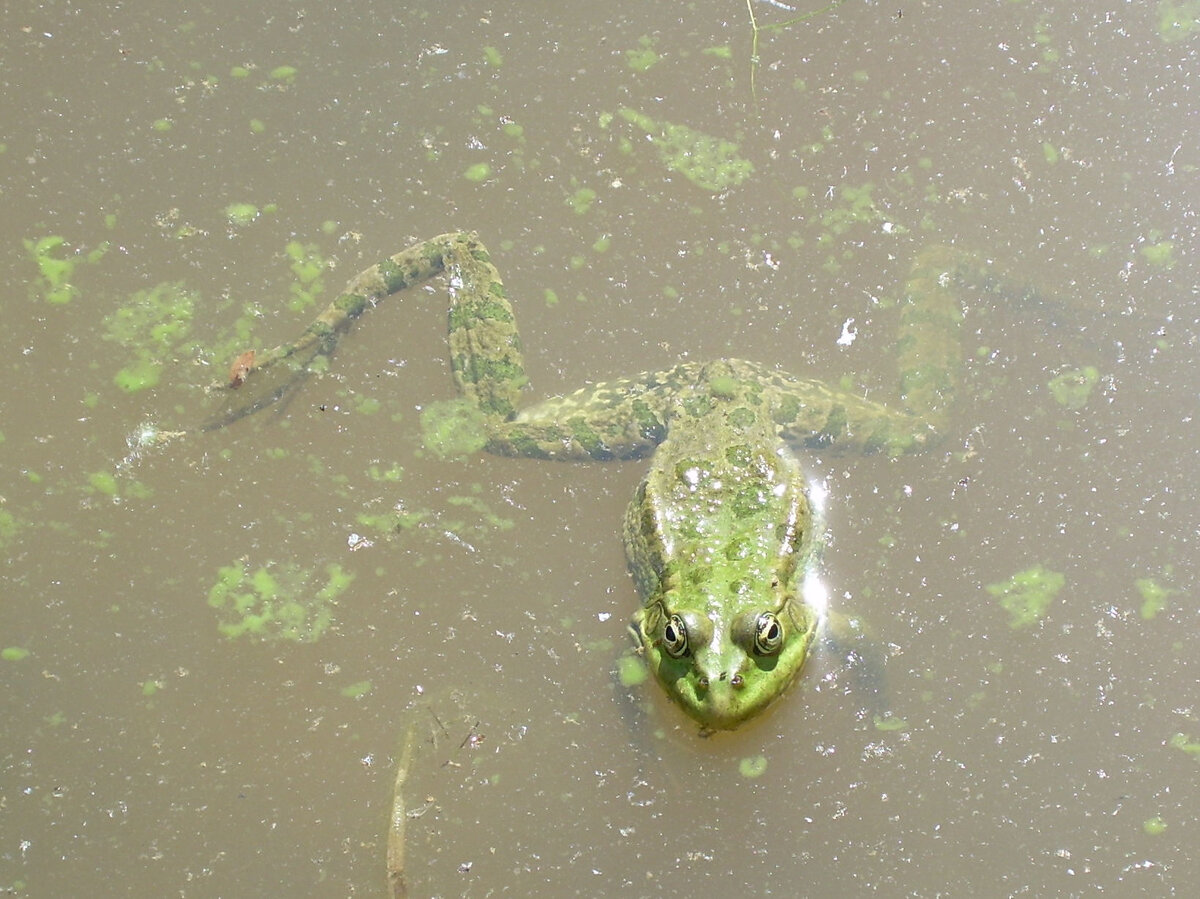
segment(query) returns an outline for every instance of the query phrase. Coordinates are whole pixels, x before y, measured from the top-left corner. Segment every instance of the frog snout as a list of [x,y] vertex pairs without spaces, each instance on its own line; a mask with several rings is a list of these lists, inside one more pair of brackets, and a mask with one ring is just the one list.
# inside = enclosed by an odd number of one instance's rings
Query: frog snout
[[723,670],[713,674],[705,673],[700,676],[698,680],[699,687],[702,689],[709,689],[713,683],[726,683],[734,689],[738,689],[744,686],[744,679],[741,674],[737,673],[730,674],[729,672]]

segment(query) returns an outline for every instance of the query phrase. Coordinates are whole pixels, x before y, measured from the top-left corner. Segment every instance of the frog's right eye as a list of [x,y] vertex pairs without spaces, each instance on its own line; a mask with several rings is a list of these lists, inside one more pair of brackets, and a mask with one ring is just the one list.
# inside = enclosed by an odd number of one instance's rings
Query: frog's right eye
[[770,612],[764,612],[757,617],[754,627],[754,638],[753,642],[754,650],[758,655],[766,656],[778,654],[783,644],[783,628],[776,615]]
[[688,652],[688,638],[687,627],[683,619],[678,614],[672,614],[663,628],[662,644],[668,655],[676,659],[683,658]]

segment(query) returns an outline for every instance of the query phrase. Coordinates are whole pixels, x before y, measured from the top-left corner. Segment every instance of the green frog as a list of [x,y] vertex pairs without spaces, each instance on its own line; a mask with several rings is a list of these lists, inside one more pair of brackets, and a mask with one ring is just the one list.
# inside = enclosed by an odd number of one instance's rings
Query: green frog
[[[901,454],[922,449],[938,437],[954,395],[960,367],[958,285],[981,277],[982,263],[947,246],[930,248],[917,258],[899,303],[899,395],[894,407],[752,362],[733,359],[683,364],[630,378],[600,382],[564,396],[522,407],[520,398],[527,381],[513,308],[487,250],[473,233],[452,233],[426,240],[367,269],[295,341],[261,354],[245,353],[235,362],[228,387],[236,387],[279,361],[291,360],[291,372],[303,372],[314,357],[330,351],[345,326],[379,299],[445,272],[449,285],[449,351],[457,390],[481,429],[486,449],[492,453],[560,460],[650,459],[624,517],[624,544],[642,604],[630,627],[652,673],[676,703],[707,730],[731,729],[763,713],[793,684],[812,648],[822,615],[801,590],[814,542],[813,513],[798,447]],[[290,377],[283,385],[246,399],[213,426],[219,426],[279,399],[295,381]]]

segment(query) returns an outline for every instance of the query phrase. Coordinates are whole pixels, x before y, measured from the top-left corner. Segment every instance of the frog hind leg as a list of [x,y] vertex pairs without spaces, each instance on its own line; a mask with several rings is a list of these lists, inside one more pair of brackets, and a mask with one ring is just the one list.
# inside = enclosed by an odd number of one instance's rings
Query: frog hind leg
[[492,263],[488,251],[474,235],[455,235],[447,244],[444,256],[449,282],[450,303],[448,341],[452,371],[460,395],[478,407],[492,427],[513,417],[516,412],[521,392],[527,383],[519,335],[513,310],[498,272]]
[[962,311],[960,298],[965,288],[986,284],[989,274],[981,258],[949,246],[934,246],[923,250],[914,262],[899,299],[900,319],[896,356],[899,373],[899,403],[895,408],[833,389],[819,381],[778,377],[776,418],[785,437],[794,442],[817,448],[842,448],[861,452],[880,451],[893,455],[920,450],[933,442],[944,428],[960,382],[963,363],[961,340]]
[[[341,294],[295,340],[258,354],[243,354],[236,363],[237,381],[220,387],[248,385],[238,397],[240,403],[204,428],[219,428],[281,400],[301,382],[314,358],[331,351],[340,335],[354,319],[387,295],[412,287],[443,273],[449,277],[448,343],[451,367],[459,395],[481,413],[491,453],[559,459],[601,459],[634,458],[645,454],[665,437],[666,404],[676,384],[690,375],[687,364],[658,374],[596,384],[571,394],[518,411],[522,391],[527,381],[515,316],[502,281],[484,244],[472,233],[452,232],[421,242],[374,265],[355,277]],[[286,360],[291,364],[281,386],[262,376],[265,371]],[[265,384],[256,394],[246,392],[252,384]]]
[[986,276],[983,262],[976,256],[952,247],[938,245],[923,250],[913,264],[899,303],[901,316],[897,352],[902,408],[916,420],[928,423],[931,428],[940,428],[953,404],[961,376],[963,364],[961,333],[962,320],[961,295],[965,287],[980,283]]
[[471,235],[450,244],[445,255],[450,294],[449,331],[448,339],[451,365],[459,394],[482,412],[488,435],[487,449],[495,454],[565,460],[602,460],[640,457],[665,437],[665,405],[681,370],[595,384],[570,394],[519,410],[520,395],[527,382],[515,317],[500,277],[483,245]]
[[[677,383],[690,377],[692,366],[682,365],[668,371],[588,386],[570,395],[518,410],[521,393],[527,382],[515,316],[502,281],[485,246],[473,233],[453,232],[420,242],[358,274],[338,297],[294,340],[258,354],[243,354],[235,365],[237,382],[219,386],[226,389],[246,383],[234,408],[206,426],[206,430],[222,427],[284,398],[301,382],[314,358],[329,353],[350,323],[384,297],[446,273],[449,287],[448,342],[451,367],[459,395],[481,413],[491,453],[559,459],[603,459],[634,458],[646,454],[666,436],[666,405]],[[262,375],[285,360],[291,364],[281,384]]]
[[[450,345],[455,378],[461,392],[490,418],[501,419],[511,415],[525,378],[515,321],[501,281],[482,243],[472,233],[452,232],[420,242],[373,265],[354,277],[340,294],[295,339],[264,351],[243,353],[235,362],[227,383],[212,385],[218,390],[240,389],[227,409],[201,428],[215,430],[266,408],[291,394],[303,381],[315,360],[332,352],[338,340],[352,322],[387,296],[420,284],[447,271],[450,276]],[[267,372],[281,369],[286,362],[288,370],[281,376],[267,377]]]

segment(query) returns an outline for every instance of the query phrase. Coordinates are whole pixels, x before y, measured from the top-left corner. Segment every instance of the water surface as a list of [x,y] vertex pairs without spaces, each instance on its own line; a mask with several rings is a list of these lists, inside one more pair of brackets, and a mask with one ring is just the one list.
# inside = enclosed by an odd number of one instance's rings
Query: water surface
[[[0,742],[0,885],[17,895],[228,895],[384,895],[384,840],[396,757],[408,727],[418,736],[410,781],[409,874],[413,895],[690,895],[738,890],[755,895],[1176,895],[1198,881],[1196,581],[1197,196],[1195,4],[848,3],[782,30],[754,32],[744,3],[640,4],[294,4],[191,4],[177,12],[46,3],[10,11],[3,39],[0,270],[4,273],[0,614],[5,727]],[[140,428],[190,429],[213,410],[205,391],[239,350],[292,337],[353,272],[415,239],[457,228],[476,229],[491,248],[519,311],[534,395],[686,360],[736,355],[888,398],[895,393],[893,297],[920,248],[939,241],[984,253],[1017,289],[964,296],[969,374],[949,441],[928,455],[896,460],[811,454],[811,475],[830,490],[823,572],[835,605],[864,618],[879,648],[882,679],[829,650],[771,716],[734,734],[705,739],[649,685],[627,690],[613,676],[636,597],[624,567],[618,524],[642,463],[575,466],[493,458],[439,459],[420,448],[419,409],[450,394],[441,294],[422,291],[379,306],[283,410],[136,452],[126,440]],[[302,607],[292,626],[238,636],[217,585],[250,595],[257,575]],[[1024,574],[1049,600],[1022,624],[997,594]],[[1051,382],[1093,367],[1098,381],[1084,396],[1055,397]],[[794,15],[756,2],[760,27]]]

